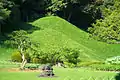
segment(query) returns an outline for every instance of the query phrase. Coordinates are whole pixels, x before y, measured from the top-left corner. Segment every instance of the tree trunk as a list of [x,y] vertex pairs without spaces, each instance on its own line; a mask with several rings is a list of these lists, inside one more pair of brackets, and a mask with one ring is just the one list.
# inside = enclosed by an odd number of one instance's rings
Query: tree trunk
[[71,16],[72,16],[72,12],[70,12],[70,13],[67,20],[70,22]]
[[2,29],[1,30],[2,27],[0,23],[0,35],[3,35],[1,33],[3,32],[1,31]]
[[23,70],[27,62],[26,58],[25,60],[25,56],[26,55],[22,54],[22,62],[20,68],[22,70]]

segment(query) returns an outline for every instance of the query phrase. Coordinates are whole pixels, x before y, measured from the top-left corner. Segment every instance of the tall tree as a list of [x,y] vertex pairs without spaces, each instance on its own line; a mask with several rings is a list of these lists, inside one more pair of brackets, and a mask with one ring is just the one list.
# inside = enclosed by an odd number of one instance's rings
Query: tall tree
[[5,21],[9,16],[11,11],[7,9],[9,8],[6,8],[6,5],[8,5],[4,0],[0,0],[0,33],[1,35],[1,30],[2,26],[5,22]]
[[[21,20],[26,22],[35,18],[41,17],[44,13],[44,9],[45,11],[44,6],[45,8],[44,4],[44,0],[10,0],[13,1],[15,3],[15,7],[19,10],[21,16]],[[17,14],[16,14],[12,16],[17,16]]]

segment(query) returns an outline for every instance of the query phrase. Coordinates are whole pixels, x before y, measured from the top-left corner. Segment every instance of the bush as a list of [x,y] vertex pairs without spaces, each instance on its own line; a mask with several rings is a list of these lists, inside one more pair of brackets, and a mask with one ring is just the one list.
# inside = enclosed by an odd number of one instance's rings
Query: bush
[[66,62],[64,62],[64,66],[66,67],[70,67],[71,68],[75,67],[75,64]]
[[78,67],[87,67],[94,64],[103,64],[103,62],[95,61],[91,61],[93,62],[82,62],[78,63]]
[[[12,53],[11,58],[13,62],[22,62],[22,57],[19,51],[14,51],[16,52]],[[30,62],[30,57],[28,53],[25,53],[25,57],[27,60],[27,62]]]
[[36,58],[32,58],[32,63],[40,63],[40,59]]
[[110,64],[120,64],[120,56],[116,56],[114,57],[113,57],[106,59],[105,63]]
[[58,49],[52,49],[48,51],[40,51],[39,53],[35,53],[30,57],[32,57],[31,62],[35,63],[39,63],[43,64],[50,63],[55,65],[57,62],[67,62],[71,64],[75,64],[73,65],[77,66],[77,63],[80,62],[80,53],[79,49],[73,48],[60,48]]
[[95,64],[88,66],[92,69],[105,71],[120,71],[120,65],[116,65],[104,64]]
[[40,65],[38,64],[27,64],[26,63],[25,68],[29,69],[34,70],[38,69]]
[[65,55],[64,53],[64,58],[65,62],[67,62],[75,65],[76,67],[77,65],[80,61],[80,50],[78,49],[74,49],[66,48],[65,50],[64,48]]
[[12,54],[11,58],[13,62],[22,62],[21,54],[17,51],[13,53]]

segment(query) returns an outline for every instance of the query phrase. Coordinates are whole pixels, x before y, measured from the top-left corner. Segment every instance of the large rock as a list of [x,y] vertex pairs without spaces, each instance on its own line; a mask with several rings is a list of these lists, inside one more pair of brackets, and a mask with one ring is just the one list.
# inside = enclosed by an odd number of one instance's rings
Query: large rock
[[54,76],[53,70],[52,66],[48,65],[44,65],[41,69],[42,71],[39,76],[40,77],[50,77]]

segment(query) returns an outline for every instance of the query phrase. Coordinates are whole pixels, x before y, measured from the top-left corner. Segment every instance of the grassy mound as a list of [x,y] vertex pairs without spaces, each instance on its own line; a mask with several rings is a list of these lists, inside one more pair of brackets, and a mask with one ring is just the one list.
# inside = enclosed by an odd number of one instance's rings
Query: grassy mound
[[103,60],[109,57],[114,56],[120,55],[119,50],[119,44],[108,44],[100,42],[90,39],[88,34],[85,32],[81,30],[75,26],[66,21],[65,20],[55,16],[51,16],[49,17],[45,17],[37,20],[31,23],[32,25],[40,28],[42,30],[38,30],[34,32],[31,34],[31,38],[36,41],[39,41],[41,45],[41,48],[47,50],[54,48],[65,47],[63,46],[68,47],[74,48],[76,47],[81,49],[82,50],[81,57],[81,58],[95,60],[93,59],[98,60]]
[[[40,42],[40,48],[46,51],[48,51],[54,49],[58,49],[63,47],[74,48],[79,48],[81,51],[81,59],[86,60],[103,60],[103,62],[106,58],[114,56],[118,56],[120,55],[119,50],[120,46],[119,46],[120,44],[108,44],[93,40],[89,38],[89,34],[81,30],[75,26],[71,24],[63,19],[60,18],[56,16],[51,16],[47,17],[41,18],[31,23],[34,26],[40,28],[40,31],[39,29],[34,31],[30,36],[34,41],[36,41]],[[0,47],[0,60],[6,60],[10,59],[10,56],[13,50],[9,48],[6,48]]]

